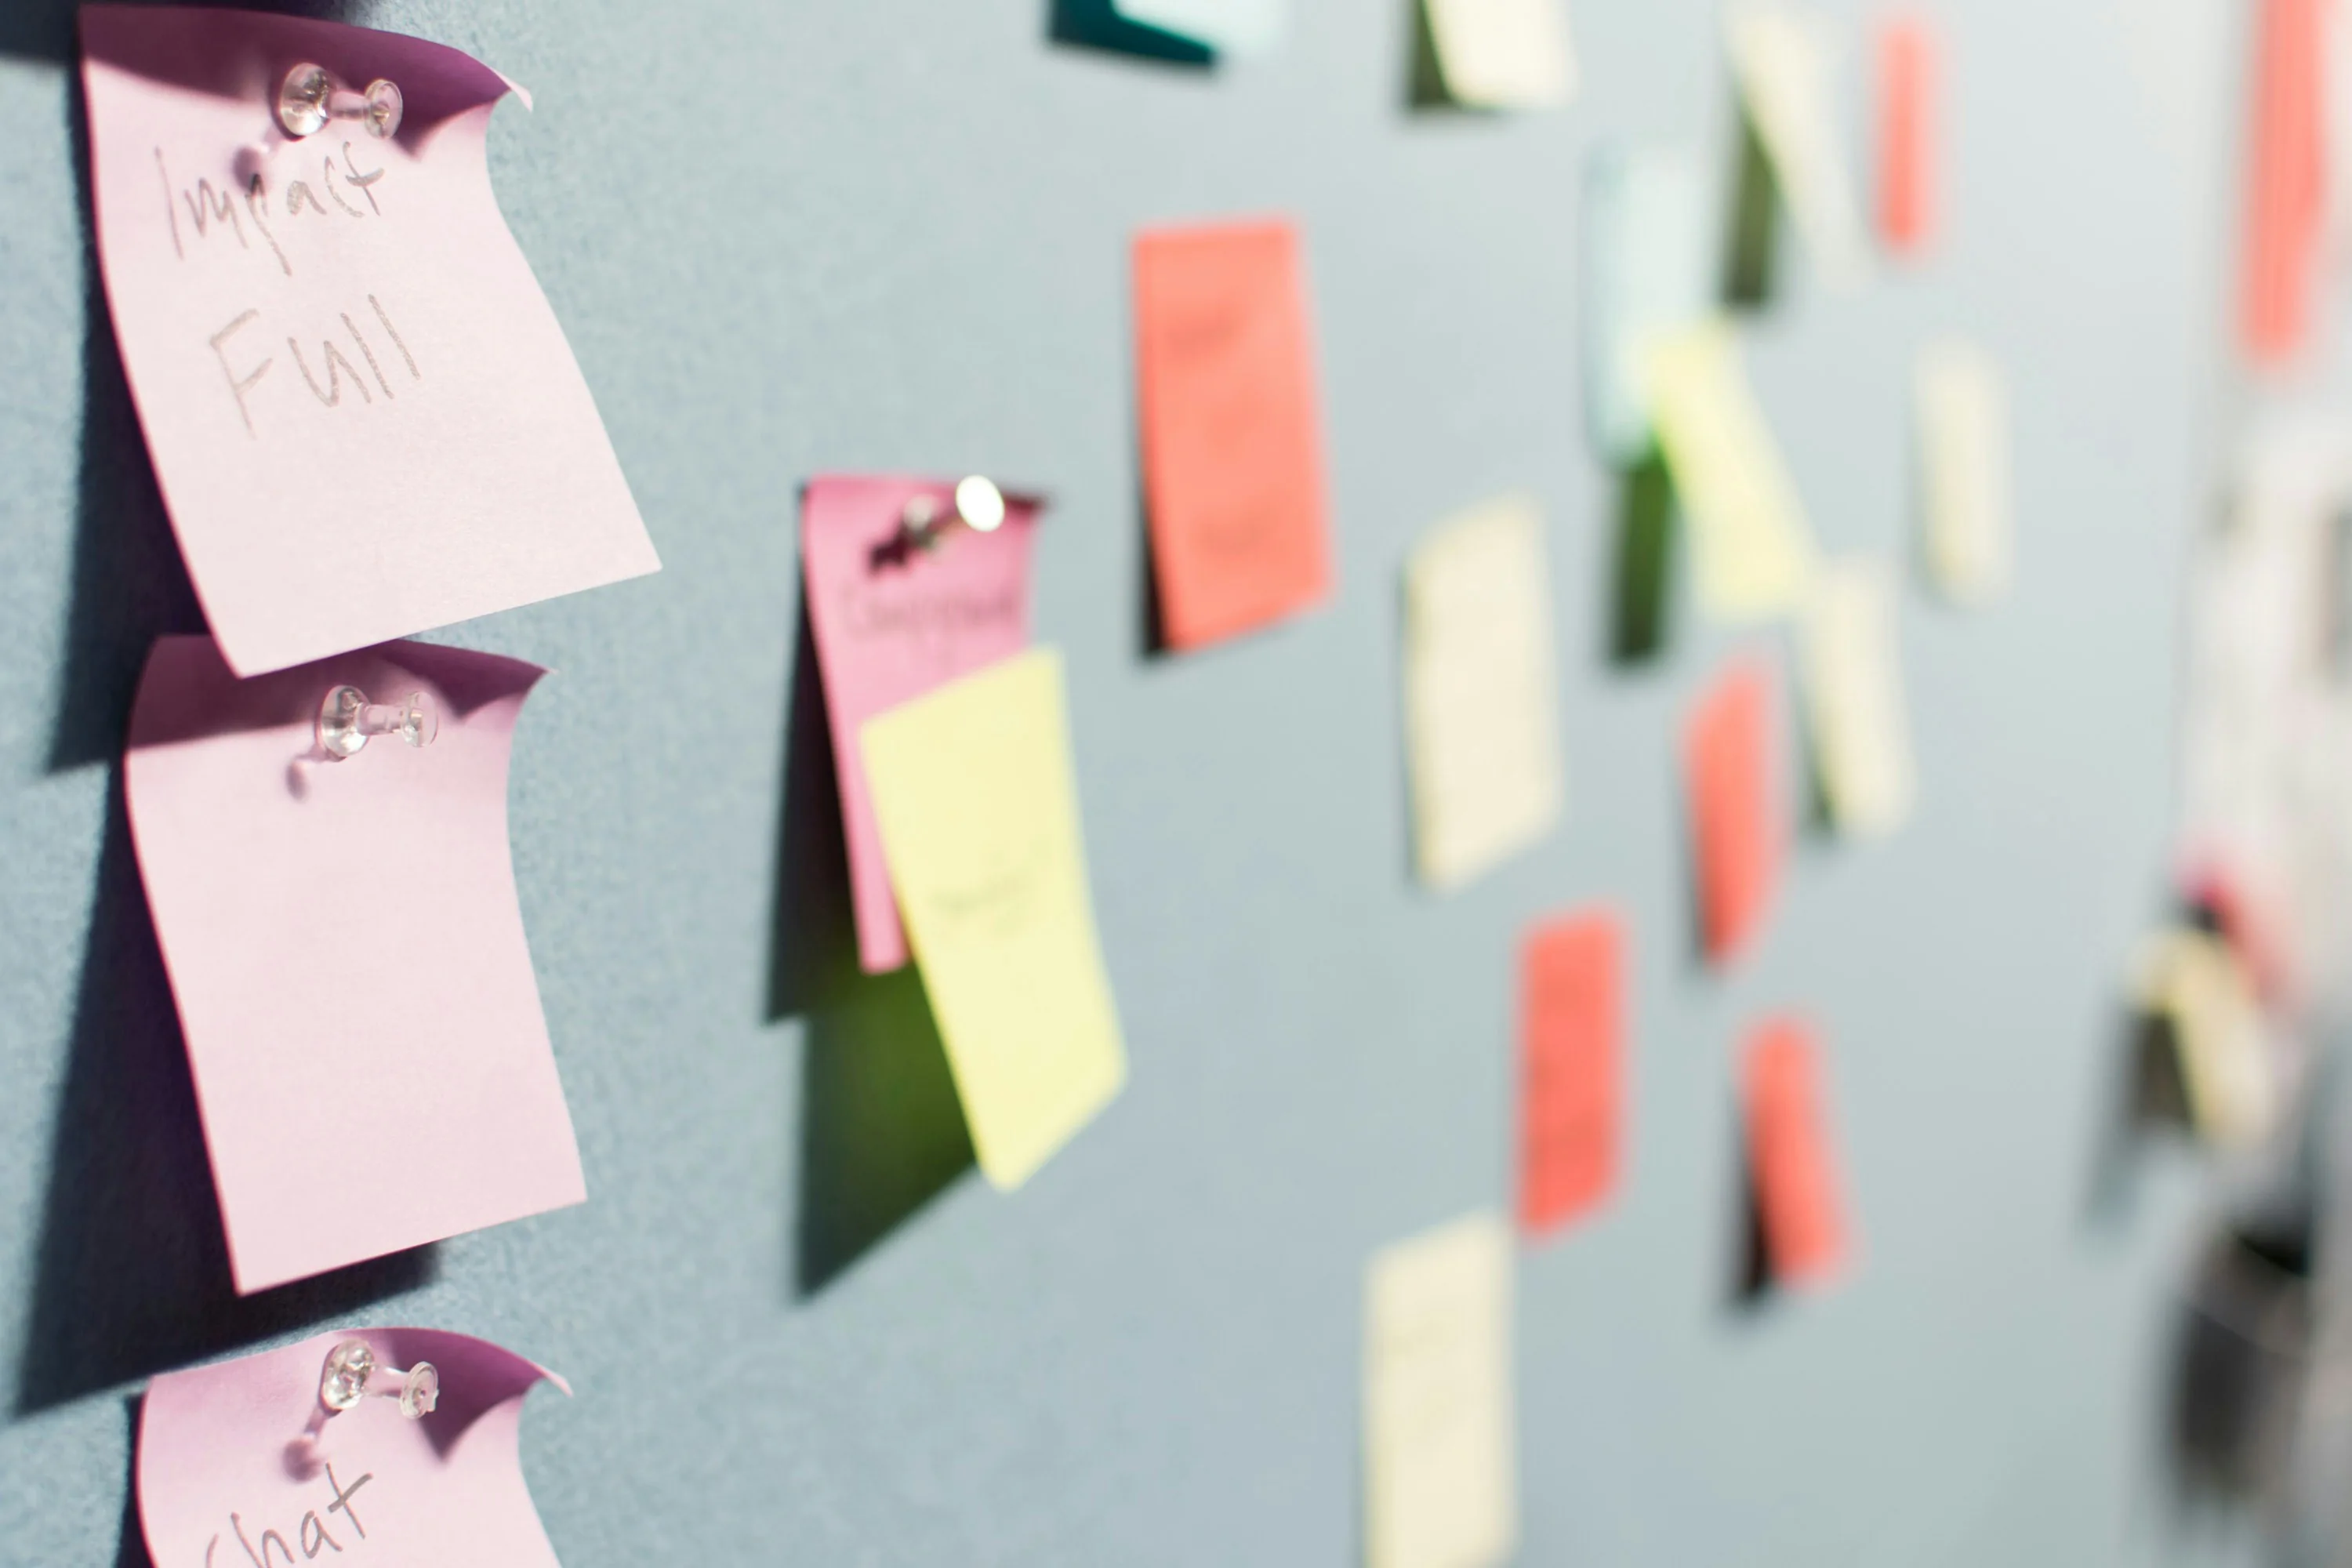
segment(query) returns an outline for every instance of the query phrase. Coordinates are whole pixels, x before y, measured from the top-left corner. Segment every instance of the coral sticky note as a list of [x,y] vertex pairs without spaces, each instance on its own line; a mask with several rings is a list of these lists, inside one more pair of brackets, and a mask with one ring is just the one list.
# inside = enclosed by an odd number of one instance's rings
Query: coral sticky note
[[1761,1226],[1766,1262],[1774,1279],[1789,1286],[1829,1283],[1845,1268],[1852,1252],[1845,1197],[1831,1132],[1822,1052],[1811,1028],[1800,1018],[1770,1018],[1756,1026],[1743,1045],[1741,1084],[1751,1188]]
[[1162,636],[1170,648],[1191,649],[1245,632],[1316,604],[1330,590],[1331,570],[1312,355],[1299,244],[1288,223],[1268,221],[1146,231],[1134,241],[1134,279],[1141,454]]
[[[91,5],[80,12],[99,262],[131,389],[192,580],[229,668],[248,676],[658,569],[658,563],[580,368],[491,195],[485,142],[491,111],[512,84],[455,48],[341,24],[226,10]],[[405,102],[396,135],[375,137],[349,121],[298,140],[278,125],[278,88],[297,64],[318,64],[348,89],[387,79]]]
[[1624,1112],[1625,964],[1624,921],[1612,910],[1592,910],[1542,921],[1524,936],[1519,954],[1520,1142],[1519,1225],[1528,1235],[1546,1233],[1596,1207],[1615,1186],[1620,1164]]
[[1501,109],[1546,107],[1567,101],[1575,88],[1575,68],[1563,0],[1423,0],[1438,69],[1447,99],[1466,107]]
[[1222,55],[1247,57],[1267,54],[1281,43],[1288,28],[1288,0],[1115,0],[1115,10],[1127,20],[1191,39]]
[[[147,1557],[155,1563],[212,1568],[318,1561],[433,1563],[445,1568],[556,1568],[557,1560],[528,1489],[520,1460],[520,1428],[526,1394],[541,1380],[570,1392],[557,1376],[488,1342],[456,1333],[413,1328],[357,1328],[320,1334],[277,1350],[156,1377],[140,1403],[135,1487]],[[432,1410],[418,1419],[405,1419],[393,1398],[363,1397],[356,1406],[328,1418],[320,1403],[322,1374],[331,1352],[354,1341],[365,1344],[380,1370],[430,1363],[439,1380]],[[366,1384],[371,1394],[388,1380],[381,1370]]]
[[1747,115],[1770,163],[1774,182],[1824,279],[1833,285],[1851,284],[1867,272],[1867,255],[1861,209],[1851,172],[1842,153],[1832,99],[1836,52],[1823,19],[1809,10],[1773,0],[1743,0],[1724,13],[1729,52]]
[[1549,562],[1540,515],[1531,499],[1515,496],[1473,510],[1441,525],[1417,546],[1406,567],[1404,598],[1405,727],[1412,795],[1415,860],[1423,880],[1441,889],[1458,887],[1542,838],[1559,822],[1564,788]]
[[866,719],[950,680],[1017,653],[1029,637],[1030,570],[1036,503],[1008,497],[1004,518],[992,532],[950,526],[927,548],[911,542],[904,528],[908,504],[921,500],[945,511],[950,487],[921,479],[832,475],[810,480],[803,493],[801,535],[808,613],[822,673],[842,807],[859,957],[868,973],[896,969],[907,961],[907,949],[866,777],[858,734]]
[[1879,169],[1878,219],[1881,240],[1892,251],[1913,254],[1924,248],[1932,236],[1936,219],[1937,132],[1937,53],[1934,35],[1924,16],[1902,14],[1883,23],[1878,38],[1879,95]]
[[1894,571],[1882,561],[1857,559],[1826,563],[1817,574],[1801,623],[1800,641],[1808,720],[1819,780],[1832,820],[1841,832],[1858,837],[1877,837],[1899,828],[1910,815],[1916,784],[1901,677]]
[[[512,876],[507,834],[507,776],[511,731],[540,668],[492,655],[401,642],[240,682],[209,637],[164,637],[152,649],[133,708],[123,776],[131,835],[186,1042],[237,1289],[247,1292],[584,1199],[582,1169],[534,979]],[[315,730],[329,691],[346,684],[383,703],[420,691],[438,710],[437,738],[415,749],[384,734],[343,761],[323,761]]]
[[2253,89],[2247,97],[2254,121],[2248,137],[2245,227],[2239,332],[2246,356],[2259,363],[2277,363],[2291,358],[2307,339],[2326,220],[2327,114],[2322,0],[2261,0]]
[[1512,1238],[1500,1216],[1479,1212],[1381,1249],[1370,1260],[1366,1288],[1363,1404],[1365,1556],[1369,1568],[1486,1568],[1507,1560],[1518,1534],[1515,1425],[1512,1398]]
[[1923,558],[1936,587],[1955,602],[1979,605],[2000,595],[2009,584],[2013,554],[2008,399],[1999,365],[1982,347],[1965,340],[1947,338],[1932,342],[1919,352],[1915,385],[1922,498]]
[[1705,185],[1691,158],[1675,151],[1608,149],[1595,154],[1588,165],[1584,209],[1585,322],[1583,384],[1588,429],[1598,455],[1614,466],[1630,468],[1655,447],[1643,377],[1647,348],[1653,338],[1698,324],[1707,312],[1710,280]]
[[1115,1005],[1100,952],[1083,854],[1059,654],[1039,648],[966,676],[866,721],[861,735],[868,782],[895,889],[984,1174],[999,1188],[1017,1188],[1117,1094],[1125,1078],[1125,1056]]
[[1736,334],[1728,322],[1717,319],[1648,340],[1643,375],[1651,416],[1678,497],[1692,525],[1700,604],[1712,615],[1731,621],[1752,620],[1790,612],[1801,602],[1815,555],[1811,537],[1795,486],[1746,379]]
[[1753,942],[1776,893],[1789,831],[1780,785],[1780,719],[1773,689],[1773,668],[1762,657],[1738,658],[1718,675],[1689,717],[1685,742],[1685,761],[1702,938],[1707,957],[1718,963],[1736,957]]

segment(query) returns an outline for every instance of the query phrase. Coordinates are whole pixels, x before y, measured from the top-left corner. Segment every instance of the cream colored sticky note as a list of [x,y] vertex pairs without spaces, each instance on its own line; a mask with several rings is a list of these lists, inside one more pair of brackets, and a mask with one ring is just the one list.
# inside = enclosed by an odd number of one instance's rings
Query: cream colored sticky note
[[998,1188],[1016,1188],[1117,1094],[1125,1078],[1125,1057],[1113,998],[1100,954],[1084,861],[1058,652],[1038,648],[987,668],[867,721],[859,732],[870,791],[897,898],[940,1034],[982,1171]]
[[1423,881],[1443,889],[1459,886],[1542,838],[1559,819],[1564,791],[1549,568],[1540,513],[1530,498],[1511,496],[1465,512],[1439,525],[1416,547],[1406,566],[1404,590],[1404,712],[1417,868]]
[[1980,603],[2002,594],[2010,580],[2012,554],[2007,394],[1999,365],[1982,348],[1961,339],[1943,339],[1923,347],[1916,367],[1916,401],[1923,497],[1924,557],[1933,582],[1948,597],[1961,603]]
[[2276,1081],[2252,989],[2242,966],[2224,942],[2201,931],[2173,928],[2152,939],[2143,958],[2140,989],[2143,1006],[2169,1023],[2188,1110],[2198,1133],[2216,1144],[2242,1146],[2259,1141],[2273,1125],[2277,1107]]
[[1423,0],[1437,63],[1448,98],[1465,106],[1500,109],[1543,107],[1567,102],[1575,89],[1575,69],[1563,0]]
[[1864,559],[1827,563],[1815,574],[1802,621],[1801,646],[1808,717],[1818,772],[1832,820],[1841,832],[1859,837],[1877,837],[1899,828],[1910,815],[1916,784],[1900,675],[1895,572],[1881,561]]
[[1517,1510],[1512,1380],[1512,1241],[1501,1216],[1479,1212],[1376,1252],[1368,1272],[1364,1351],[1365,1536],[1368,1568],[1483,1568],[1507,1560],[1517,1542]]
[[1841,287],[1859,280],[1867,272],[1867,237],[1853,173],[1842,153],[1833,97],[1837,53],[1823,19],[1806,10],[1769,0],[1749,0],[1726,12],[1727,37],[1733,68],[1746,110],[1769,161],[1777,187],[1825,281]]
[[1794,610],[1801,604],[1814,562],[1814,546],[1795,486],[1746,379],[1737,338],[1729,322],[1718,318],[1649,339],[1644,353],[1644,380],[1652,421],[1693,534],[1699,598],[1708,613],[1730,621],[1754,620]]

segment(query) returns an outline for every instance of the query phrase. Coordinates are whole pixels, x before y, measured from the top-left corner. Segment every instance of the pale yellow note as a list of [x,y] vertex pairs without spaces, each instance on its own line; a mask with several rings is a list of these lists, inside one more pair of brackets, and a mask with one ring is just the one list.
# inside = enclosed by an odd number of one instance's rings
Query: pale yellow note
[[1540,513],[1528,497],[1511,497],[1474,509],[1437,526],[1414,550],[1404,571],[1404,679],[1405,721],[1417,866],[1423,881],[1444,889],[1461,885],[1545,837],[1560,817],[1564,788],[1549,573]]
[[998,1188],[1016,1188],[1115,1096],[1125,1079],[1124,1048],[1091,909],[1067,737],[1062,663],[1056,651],[1038,648],[989,667],[866,721],[859,738],[895,894],[927,989],[982,1171]]
[[1999,366],[1982,348],[1960,339],[1932,342],[1920,352],[1916,370],[1916,397],[1923,495],[1924,554],[1932,580],[1947,596],[1959,603],[1980,603],[1999,595],[2009,584],[2012,556],[2007,395]]
[[1771,164],[1776,184],[1824,279],[1834,286],[1850,285],[1867,274],[1869,251],[1854,181],[1841,150],[1832,96],[1837,54],[1823,19],[1809,11],[1770,0],[1748,0],[1725,13],[1730,60],[1748,117]]
[[1575,67],[1563,0],[1423,0],[1439,68],[1449,99],[1466,106],[1502,109],[1542,107],[1566,102],[1575,91]]
[[1901,827],[1911,813],[1916,780],[1903,693],[1896,620],[1897,596],[1894,570],[1874,559],[1825,563],[1815,574],[1802,622],[1801,645],[1808,715],[1818,770],[1832,820],[1841,832],[1859,837],[1879,837]]
[[2218,1145],[2242,1146],[2259,1142],[2272,1127],[2277,1109],[2276,1074],[2263,1033],[2259,1007],[2242,964],[2224,942],[2201,931],[2172,929],[2151,940],[2143,960],[2142,1005],[2169,1023],[2190,1121],[2202,1137]]
[[1505,1561],[1515,1549],[1518,1530],[1512,1381],[1512,1237],[1500,1216],[1480,1212],[1378,1251],[1370,1262],[1367,1280],[1364,1384],[1366,1553],[1369,1568],[1482,1568]]
[[1746,379],[1734,328],[1718,318],[1649,338],[1643,353],[1645,388],[1651,413],[1682,509],[1691,526],[1700,603],[1711,614],[1728,620],[1754,620],[1792,611],[1800,605],[1813,565],[1814,547],[1797,490]]

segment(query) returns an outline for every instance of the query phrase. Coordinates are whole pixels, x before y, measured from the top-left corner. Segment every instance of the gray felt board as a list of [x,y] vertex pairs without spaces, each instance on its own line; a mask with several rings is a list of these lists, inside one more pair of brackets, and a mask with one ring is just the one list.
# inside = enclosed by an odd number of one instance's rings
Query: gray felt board
[[[1722,172],[1738,147],[1716,7],[1706,0],[1570,0],[1581,90],[1564,110],[1500,117],[1414,109],[1408,0],[1294,0],[1288,43],[1270,59],[1202,65],[1087,46],[1072,0],[350,0],[325,14],[461,46],[534,91],[498,111],[489,151],[500,202],[574,346],[665,564],[659,574],[433,633],[553,667],[521,718],[511,779],[512,850],[536,969],[588,1176],[589,1203],[240,1301],[229,1289],[183,1052],[125,832],[116,762],[134,675],[154,634],[197,626],[91,267],[70,5],[4,0],[0,52],[0,1563],[139,1562],[127,1501],[131,1400],[148,1374],[348,1322],[404,1321],[482,1334],[564,1373],[576,1395],[533,1394],[523,1431],[529,1484],[570,1568],[639,1563],[1346,1565],[1360,1558],[1358,1396],[1362,1267],[1372,1247],[1512,1194],[1512,955],[1532,916],[1606,899],[1633,926],[1631,1131],[1622,1191],[1601,1218],[1520,1254],[1516,1398],[1529,1564],[2090,1563],[2237,1560],[2248,1538],[2224,1519],[2177,1539],[2164,1454],[2181,1261],[2202,1234],[2207,1177],[2178,1149],[2135,1153],[2118,1203],[2094,1203],[2115,1100],[2123,974],[2165,889],[2182,564],[2215,479],[2243,10],[2210,0],[1945,0],[1944,235],[1929,258],[1832,294],[1792,247],[1749,342],[1751,374],[1827,548],[1907,553],[1915,506],[1909,367],[1927,335],[1964,330],[1998,354],[2013,385],[2019,580],[1997,607],[1961,615],[1906,588],[1901,638],[1923,788],[1910,829],[1866,848],[1805,837],[1753,962],[1717,976],[1693,962],[1677,735],[1697,686],[1740,638],[1680,607],[1662,657],[1630,668],[1607,655],[1618,490],[1580,433],[1578,190],[1603,142],[1682,144]],[[1052,492],[1036,559],[1036,635],[1066,652],[1085,838],[1132,1070],[1123,1097],[1016,1195],[978,1178],[914,976],[851,984],[839,973],[843,889],[796,582],[796,487],[817,471],[985,472]],[[1194,657],[1149,655],[1129,345],[1128,237],[1146,223],[1286,212],[1305,236],[1339,567],[1328,607]],[[1454,510],[1520,489],[1546,511],[1571,779],[1562,829],[1457,897],[1409,881],[1398,698],[1398,568],[1417,535]],[[1731,1051],[1743,1019],[1791,1005],[1821,1021],[1863,1255],[1843,1290],[1745,1309]],[[1859,163],[1869,102],[1856,50],[1840,105]]]

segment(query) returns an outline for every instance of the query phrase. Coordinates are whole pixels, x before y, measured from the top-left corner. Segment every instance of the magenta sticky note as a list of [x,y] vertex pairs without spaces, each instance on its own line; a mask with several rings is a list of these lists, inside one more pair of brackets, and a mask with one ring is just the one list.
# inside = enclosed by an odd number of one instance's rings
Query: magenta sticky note
[[[190,575],[231,668],[248,676],[658,569],[659,565],[581,370],[491,193],[485,153],[490,113],[512,84],[459,50],[348,25],[226,10],[92,5],[80,12],[98,256],[128,379]],[[297,139],[276,118],[279,86],[299,64],[319,65],[349,89],[390,80],[405,106],[395,135],[380,139],[348,120]]]
[[822,675],[842,806],[861,967],[870,973],[899,968],[909,957],[867,788],[858,735],[865,720],[1023,649],[1029,641],[1030,570],[1037,501],[1008,495],[1001,525],[985,533],[952,523],[936,532],[929,548],[911,543],[906,528],[908,504],[919,498],[943,516],[951,514],[952,485],[912,479],[835,475],[814,479],[805,489],[801,526],[807,606]]
[[[139,1510],[149,1554],[158,1568],[249,1568],[318,1562],[435,1564],[435,1568],[556,1568],[557,1560],[529,1493],[520,1464],[520,1426],[526,1395],[542,1379],[571,1392],[554,1374],[492,1343],[457,1333],[409,1328],[360,1328],[324,1333],[284,1348],[155,1378],[141,1404],[136,1468]],[[328,1417],[320,1398],[322,1373],[330,1352],[352,1339],[363,1341],[384,1370],[431,1363],[440,1384],[436,1407],[418,1420],[405,1419],[393,1398],[365,1397],[353,1408]]]
[[[134,705],[123,776],[132,838],[187,1046],[237,1289],[246,1292],[584,1199],[582,1169],[540,1002],[511,874],[505,807],[510,734],[540,668],[498,656],[400,642],[240,682],[208,637],[164,637],[153,647]],[[383,702],[423,691],[440,715],[436,739],[416,749],[385,734],[344,761],[321,760],[314,731],[326,694],[344,684]]]

